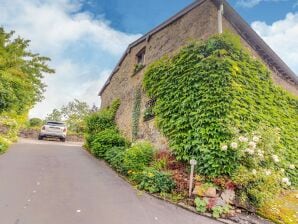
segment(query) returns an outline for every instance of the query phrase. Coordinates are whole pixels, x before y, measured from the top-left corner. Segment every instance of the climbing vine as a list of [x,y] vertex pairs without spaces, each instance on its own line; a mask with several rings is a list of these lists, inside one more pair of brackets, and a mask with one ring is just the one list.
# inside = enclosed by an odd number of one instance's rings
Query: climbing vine
[[137,87],[135,91],[135,93],[133,103],[132,120],[132,139],[135,140],[137,139],[138,135],[139,125],[141,101],[141,87]]
[[[232,150],[222,151],[221,147],[222,143],[232,140],[236,132],[241,133],[247,133],[258,129],[261,124],[281,129],[279,149],[280,156],[294,164],[298,161],[297,145],[298,135],[298,99],[275,85],[270,78],[270,72],[262,63],[255,59],[243,48],[239,39],[232,34],[226,33],[222,35],[217,35],[201,43],[192,43],[182,49],[172,58],[165,57],[155,62],[146,69],[143,84],[150,98],[156,98],[156,103],[154,107],[154,112],[158,126],[169,140],[170,146],[178,159],[186,161],[193,157],[198,159],[198,171],[202,174],[211,176],[226,175],[231,175],[237,167],[237,153]],[[292,177],[297,177],[297,171],[291,171]]]

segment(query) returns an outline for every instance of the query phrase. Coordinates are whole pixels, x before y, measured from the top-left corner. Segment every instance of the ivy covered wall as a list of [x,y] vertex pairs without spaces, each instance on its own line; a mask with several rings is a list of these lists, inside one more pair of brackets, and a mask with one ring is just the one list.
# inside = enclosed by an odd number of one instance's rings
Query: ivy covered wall
[[[203,174],[216,176],[221,175],[230,175],[237,167],[237,154],[234,150],[222,151],[220,146],[225,142],[231,141],[235,137],[235,132],[244,133],[253,132],[261,126],[279,128],[281,138],[278,146],[273,149],[283,160],[295,165],[298,160],[297,146],[298,134],[298,98],[288,93],[273,83],[271,79],[269,70],[259,61],[255,59],[243,48],[239,39],[231,34],[227,33],[215,36],[201,43],[193,43],[182,49],[172,58],[165,57],[155,62],[146,70],[143,83],[149,97],[157,99],[154,109],[157,124],[159,128],[169,140],[170,146],[178,159],[186,161],[193,157],[198,159],[198,171]],[[297,184],[297,170],[289,174]]]

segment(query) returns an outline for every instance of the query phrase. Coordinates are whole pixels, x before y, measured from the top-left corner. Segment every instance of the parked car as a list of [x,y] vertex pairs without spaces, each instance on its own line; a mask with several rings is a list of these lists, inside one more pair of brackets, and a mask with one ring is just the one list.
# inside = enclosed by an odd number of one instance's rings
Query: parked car
[[46,137],[53,137],[58,138],[61,140],[59,141],[65,142],[67,132],[67,128],[65,123],[61,122],[53,121],[49,121],[44,125],[43,125],[39,134],[38,139],[41,140]]

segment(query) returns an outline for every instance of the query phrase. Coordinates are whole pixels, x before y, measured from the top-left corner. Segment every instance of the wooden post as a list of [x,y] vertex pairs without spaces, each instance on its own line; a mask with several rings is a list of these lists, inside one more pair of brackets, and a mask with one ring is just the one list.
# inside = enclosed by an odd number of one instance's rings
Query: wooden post
[[194,168],[197,163],[198,162],[194,159],[192,159],[190,160],[191,170],[190,174],[189,189],[189,197],[191,197],[192,191],[193,180],[194,172]]

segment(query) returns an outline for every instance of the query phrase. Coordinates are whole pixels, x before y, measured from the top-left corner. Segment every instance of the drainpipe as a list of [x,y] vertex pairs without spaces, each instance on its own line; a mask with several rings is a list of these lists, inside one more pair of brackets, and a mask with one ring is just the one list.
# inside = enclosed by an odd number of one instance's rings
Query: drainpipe
[[220,5],[218,11],[218,33],[221,34],[222,34],[223,30],[223,26],[222,22],[223,12],[224,10],[223,3],[221,0]]

